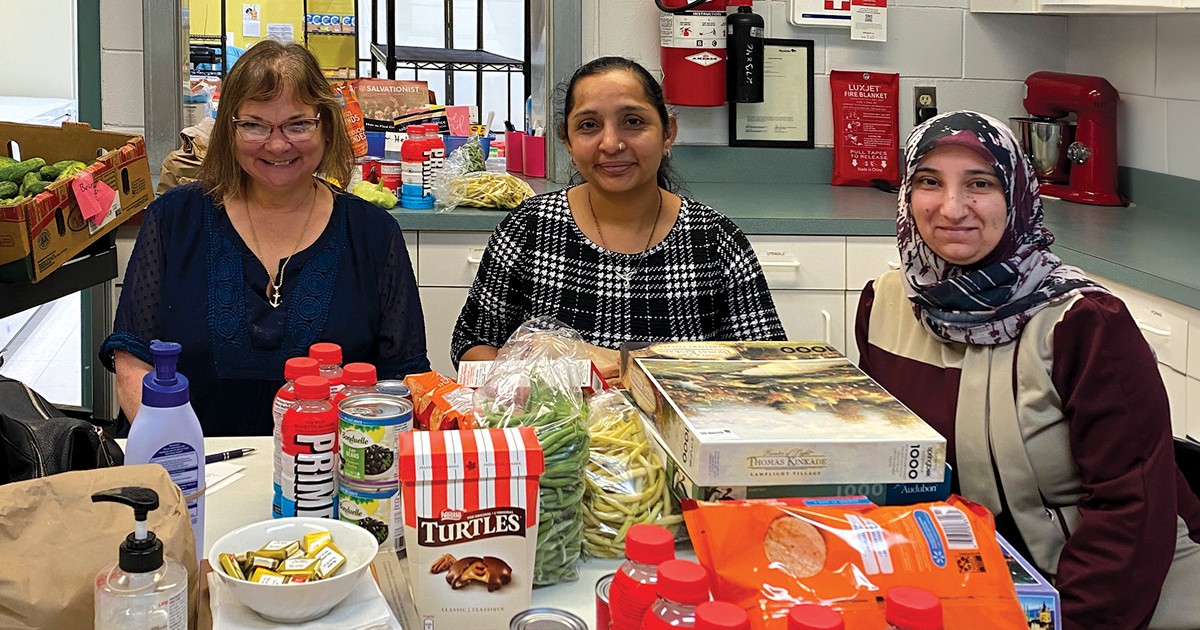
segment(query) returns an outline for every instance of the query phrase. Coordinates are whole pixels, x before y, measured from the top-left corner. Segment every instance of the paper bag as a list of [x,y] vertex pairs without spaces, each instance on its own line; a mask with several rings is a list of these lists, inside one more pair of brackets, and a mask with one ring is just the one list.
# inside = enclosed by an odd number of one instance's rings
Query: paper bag
[[184,564],[189,576],[189,627],[195,628],[198,595],[198,573],[193,534],[187,508],[179,488],[173,484],[162,466],[155,464],[126,466],[64,473],[0,486],[0,567],[0,628],[16,630],[51,629],[86,629],[94,626],[94,584],[98,571],[117,560],[119,545],[134,528],[133,509],[113,503],[92,503],[90,496],[98,491],[125,486],[140,486],[154,489],[159,495],[159,508],[149,513],[148,526],[164,544],[164,556]]

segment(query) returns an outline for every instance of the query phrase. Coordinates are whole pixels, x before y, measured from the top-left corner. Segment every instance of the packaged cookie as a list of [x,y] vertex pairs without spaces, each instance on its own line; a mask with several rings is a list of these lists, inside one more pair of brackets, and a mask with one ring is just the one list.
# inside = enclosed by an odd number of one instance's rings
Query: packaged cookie
[[819,499],[771,499],[710,502],[684,500],[684,515],[698,560],[711,573],[714,599],[737,602],[747,608],[755,630],[786,630],[788,609],[798,603],[821,603],[842,611],[849,627],[884,627],[880,599],[895,586],[921,586],[942,599],[946,628],[1027,628],[1003,554],[998,545],[991,515],[982,507],[955,496],[950,501],[878,507],[860,496]]
[[424,630],[505,630],[512,615],[531,606],[534,558],[538,534],[539,478],[545,466],[541,447],[532,427],[503,429],[424,431],[399,435],[403,522],[412,590]]

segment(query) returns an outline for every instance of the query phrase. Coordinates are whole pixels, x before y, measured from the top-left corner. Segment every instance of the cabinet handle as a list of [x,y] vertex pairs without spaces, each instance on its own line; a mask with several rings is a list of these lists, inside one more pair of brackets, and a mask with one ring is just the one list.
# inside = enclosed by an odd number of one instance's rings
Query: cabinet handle
[[792,260],[788,261],[760,261],[760,266],[763,268],[797,268],[801,267],[801,262],[796,260]]
[[831,314],[826,310],[822,310],[820,311],[823,321],[824,341],[827,345],[831,345]]
[[481,256],[473,256],[467,255],[466,261],[471,265],[479,265],[481,262]]
[[1159,336],[1170,337],[1172,331],[1169,329],[1164,329],[1152,326],[1141,321],[1135,318],[1135,322],[1139,329],[1145,332]]

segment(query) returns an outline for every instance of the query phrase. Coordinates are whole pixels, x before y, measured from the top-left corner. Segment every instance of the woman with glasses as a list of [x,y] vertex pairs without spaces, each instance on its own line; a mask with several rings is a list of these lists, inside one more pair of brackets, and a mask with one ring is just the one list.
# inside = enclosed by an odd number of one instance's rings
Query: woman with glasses
[[223,95],[199,181],[170,190],[148,207],[126,275],[112,333],[101,346],[101,360],[116,373],[119,404],[132,422],[140,405],[142,377],[151,369],[148,345],[152,338],[179,342],[184,346],[178,369],[190,379],[193,405],[207,435],[266,435],[272,432],[272,399],[283,381],[283,366],[287,358],[306,355],[311,344],[322,340],[342,345],[344,362],[374,363],[381,380],[428,370],[422,314],[411,264],[398,223],[383,210],[327,184],[324,178],[347,182],[354,161],[338,103],[312,54],[300,46],[266,40],[248,49],[223,83]]

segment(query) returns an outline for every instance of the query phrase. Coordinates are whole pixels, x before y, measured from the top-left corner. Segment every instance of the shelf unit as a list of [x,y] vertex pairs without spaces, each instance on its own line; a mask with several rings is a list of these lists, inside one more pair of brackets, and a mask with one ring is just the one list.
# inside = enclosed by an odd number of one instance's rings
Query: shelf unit
[[[222,77],[225,72],[225,47],[223,37],[204,35],[189,35],[189,71],[192,76]],[[197,69],[198,64],[205,64],[218,67],[218,69],[202,70]]]
[[[351,80],[359,77],[359,67],[361,61],[358,57],[359,43],[359,29],[358,4],[357,0],[304,0],[303,5],[305,27],[303,40],[305,47],[314,53],[327,77],[332,80]],[[352,32],[337,32],[325,30],[310,31],[308,18],[309,14],[324,15],[351,16],[354,21]],[[353,73],[346,76],[336,75],[331,76],[328,71],[335,66],[327,66],[327,60],[320,54],[327,45],[340,44],[352,40],[348,51],[340,51],[338,62],[337,69],[345,68]],[[313,49],[316,42],[323,42]]]
[[[277,21],[279,13],[295,18],[297,5],[300,7],[299,20],[285,19],[280,21],[291,23],[299,28],[298,32],[293,31],[293,39],[313,52],[323,69],[346,67],[354,73],[352,77],[329,77],[338,80],[357,78],[363,63],[368,60],[358,58],[359,34],[358,0],[306,0],[295,4],[278,1],[272,6],[265,6],[264,10],[273,12],[271,19],[266,21]],[[224,78],[229,69],[226,65],[226,46],[234,43],[226,38],[229,17],[231,13],[229,0],[192,0],[193,9],[198,12],[197,4],[203,4],[215,11],[219,5],[219,35],[199,34],[190,34],[188,38],[192,58],[204,58],[203,64],[219,59],[219,68],[214,70],[191,70],[191,75]],[[309,32],[307,17],[310,12],[321,15],[353,16],[354,33],[317,32]],[[331,49],[340,49],[338,59],[327,58]],[[316,42],[337,42],[334,46]],[[266,38],[264,33],[253,42]],[[236,8],[232,13],[237,17]]]
[[482,110],[483,81],[484,72],[506,73],[508,79],[507,102],[512,102],[512,73],[525,75],[526,92],[528,87],[527,65],[525,61],[496,54],[483,49],[483,30],[484,0],[477,0],[476,42],[481,47],[473,50],[449,48],[453,38],[453,0],[445,0],[446,48],[437,48],[397,45],[395,23],[396,0],[384,0],[384,6],[389,22],[381,42],[379,0],[371,0],[372,43],[370,47],[371,55],[371,74],[379,77],[381,63],[386,73],[386,78],[395,80],[397,69],[412,69],[414,79],[421,70],[443,71],[445,75],[446,91],[443,102],[454,103],[454,71],[476,71],[476,102]]

